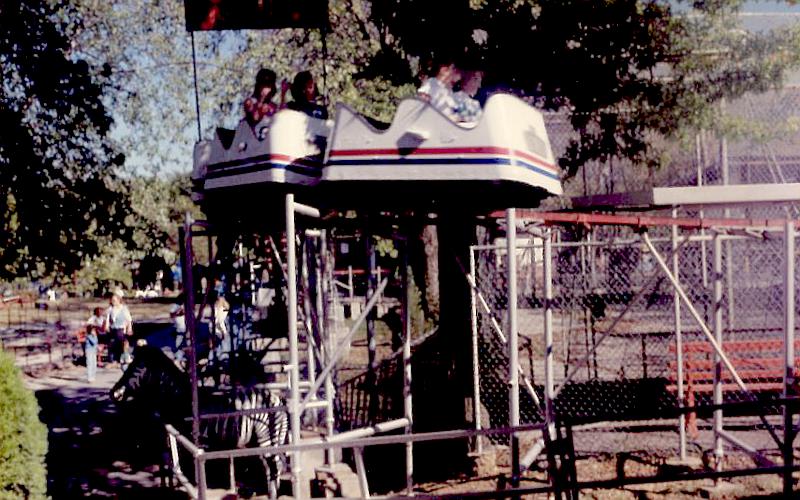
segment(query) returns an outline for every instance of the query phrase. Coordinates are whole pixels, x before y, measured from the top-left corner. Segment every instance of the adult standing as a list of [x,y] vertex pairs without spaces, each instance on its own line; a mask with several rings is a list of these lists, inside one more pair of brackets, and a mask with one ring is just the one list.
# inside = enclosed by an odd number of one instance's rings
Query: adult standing
[[111,295],[109,308],[107,310],[104,325],[104,329],[108,332],[109,348],[109,362],[119,362],[123,351],[123,343],[125,336],[132,336],[132,318],[128,308],[123,302],[124,292],[118,289]]

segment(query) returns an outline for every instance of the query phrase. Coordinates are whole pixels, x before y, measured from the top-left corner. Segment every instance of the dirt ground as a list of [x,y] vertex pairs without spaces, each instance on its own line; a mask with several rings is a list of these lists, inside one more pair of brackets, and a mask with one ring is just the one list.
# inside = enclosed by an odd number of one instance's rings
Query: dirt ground
[[[119,368],[99,368],[97,380],[91,384],[85,381],[85,369],[81,367],[66,367],[62,369],[26,376],[28,387],[34,390],[41,407],[41,418],[49,428],[49,451],[47,458],[49,495],[54,499],[83,498],[143,498],[186,499],[187,494],[164,486],[158,474],[163,450],[160,442],[150,442],[140,437],[151,435],[153,430],[142,429],[140,423],[127,421],[109,400],[108,391],[120,374]],[[759,476],[728,481],[734,486],[713,489],[711,480],[634,486],[612,490],[583,491],[580,498],[595,499],[661,499],[706,497],[759,499],[780,498],[781,482],[778,476]],[[472,493],[500,488],[504,482],[499,476],[457,478],[446,482],[421,484],[416,491],[425,495]],[[610,456],[581,457],[578,463],[578,475],[583,480],[615,477],[616,459]],[[626,475],[655,474],[656,466],[631,461],[626,466]],[[525,474],[522,487],[534,487],[546,484],[544,475],[540,470]],[[547,495],[532,495],[527,498],[547,498]]]
[[[85,368],[65,362],[60,367],[26,373],[26,383],[35,393],[41,408],[41,419],[49,429],[49,451],[47,457],[49,496],[55,499],[88,498],[150,498],[181,499],[188,498],[185,493],[165,486],[158,465],[163,463],[164,442],[157,438],[159,431],[145,422],[128,420],[111,402],[107,393],[122,373],[119,368],[105,366],[98,369],[97,379],[92,383],[86,381]],[[738,478],[724,483],[732,485],[714,489],[711,480],[634,486],[612,490],[583,491],[580,498],[601,499],[742,498],[754,499],[781,498],[781,479],[775,475]],[[476,477],[463,477],[444,482],[419,484],[417,492],[424,495],[464,494],[503,488],[504,479],[493,474]],[[596,453],[578,457],[578,476],[580,480],[614,478],[617,471],[617,456]],[[139,320],[163,320],[167,318],[168,305],[161,303],[131,303],[133,316]],[[81,321],[96,303],[76,302],[63,304],[58,311],[62,322]],[[628,461],[625,466],[626,475],[651,475],[657,471],[658,459]],[[541,470],[526,473],[521,486],[534,487],[545,485],[546,478]],[[547,498],[546,494],[527,498]]]

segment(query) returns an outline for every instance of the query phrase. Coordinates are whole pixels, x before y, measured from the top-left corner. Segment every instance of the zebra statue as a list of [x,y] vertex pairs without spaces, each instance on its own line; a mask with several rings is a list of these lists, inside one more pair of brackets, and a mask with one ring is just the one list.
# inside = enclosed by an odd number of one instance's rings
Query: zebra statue
[[[141,346],[136,349],[133,361],[111,390],[110,396],[115,403],[134,402],[140,409],[157,415],[163,422],[171,424],[185,434],[189,433],[191,417],[191,385],[187,374],[181,370],[159,349],[148,346]],[[285,445],[288,441],[288,418],[285,410],[274,410],[285,406],[284,401],[270,390],[255,386],[237,389],[234,397],[211,405],[201,392],[201,407],[207,412],[220,413],[264,408],[264,412],[248,412],[244,415],[201,420],[201,444],[210,449],[221,449],[240,448],[252,446],[267,447]],[[267,453],[261,457],[266,472],[268,489],[271,498],[277,498],[279,480],[286,467],[285,455]]]

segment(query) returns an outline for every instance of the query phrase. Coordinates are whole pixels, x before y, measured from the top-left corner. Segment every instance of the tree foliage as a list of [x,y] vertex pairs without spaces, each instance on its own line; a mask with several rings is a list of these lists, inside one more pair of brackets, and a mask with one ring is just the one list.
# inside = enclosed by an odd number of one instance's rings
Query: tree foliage
[[0,350],[0,498],[18,498],[33,499],[46,498],[46,479],[45,456],[47,449],[47,427],[38,419],[39,408],[34,395],[24,387],[19,371],[14,365],[14,357]]
[[573,128],[580,134],[561,160],[571,173],[589,160],[622,157],[641,163],[656,163],[659,153],[652,145],[653,134],[671,135],[683,128],[708,125],[714,114],[714,104],[724,98],[735,98],[749,91],[764,91],[780,83],[788,67],[796,67],[800,58],[800,26],[754,34],[742,31],[737,14],[741,5],[738,0],[700,1],[676,11],[679,3],[660,0],[486,0],[425,2],[421,0],[390,0],[375,11],[376,22],[385,27],[384,34],[394,42],[390,46],[407,56],[430,57],[466,52],[481,60],[493,82],[510,86],[531,97],[544,109],[568,111]]
[[[205,137],[217,126],[234,126],[241,115],[241,103],[250,91],[256,70],[265,65],[287,79],[301,69],[312,69],[320,82],[326,73],[324,90],[331,102],[344,102],[365,113],[388,121],[399,98],[413,93],[415,79],[428,60],[444,54],[473,58],[487,70],[486,84],[522,92],[544,109],[566,111],[577,134],[561,163],[571,172],[589,160],[623,157],[639,163],[658,163],[659,151],[653,147],[652,134],[669,135],[687,127],[707,126],[714,117],[715,103],[724,97],[737,97],[748,91],[762,91],[779,83],[787,68],[797,64],[800,51],[799,27],[748,35],[738,25],[739,0],[719,0],[688,5],[662,0],[441,0],[434,2],[421,0],[329,0],[330,25],[324,53],[321,31],[296,29],[196,33],[200,105]],[[110,62],[110,99],[120,111],[126,133],[117,136],[126,146],[132,165],[187,171],[191,157],[190,146],[195,137],[190,39],[184,28],[181,0],[82,2],[71,0],[83,20],[75,32],[76,50],[98,65]]]
[[[101,294],[120,286],[130,288],[140,283],[134,283],[134,268],[149,263],[160,263],[162,268],[178,263],[178,228],[186,213],[191,213],[195,219],[200,218],[199,210],[190,199],[190,181],[187,175],[172,174],[161,176],[140,175],[132,178],[126,183],[125,198],[130,209],[124,223],[131,235],[130,241],[113,238],[98,238],[99,252],[84,259],[81,268],[75,276],[70,291],[80,294],[90,292]],[[152,276],[146,276],[147,281],[145,285],[152,281]]]
[[72,55],[69,37],[69,24],[47,2],[11,1],[0,3],[0,71],[3,83],[0,89],[0,118],[4,130],[0,138],[0,278],[7,280],[24,274],[34,278],[54,272],[69,273],[78,268],[85,256],[98,253],[97,237],[105,236],[124,237],[126,233],[123,223],[126,211],[115,167],[124,160],[105,137],[112,122],[103,103],[102,77],[92,72],[88,64]]

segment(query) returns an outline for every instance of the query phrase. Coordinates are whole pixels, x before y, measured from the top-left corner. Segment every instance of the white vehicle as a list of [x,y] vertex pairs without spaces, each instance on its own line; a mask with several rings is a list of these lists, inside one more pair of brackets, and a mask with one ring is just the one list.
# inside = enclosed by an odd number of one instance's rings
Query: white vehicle
[[194,189],[207,195],[219,190],[261,185],[281,188],[286,192],[301,191],[322,206],[345,208],[358,205],[415,207],[432,205],[505,207],[510,206],[536,206],[545,196],[562,194],[560,176],[540,112],[514,96],[498,93],[488,99],[480,121],[473,123],[455,123],[424,101],[414,98],[405,99],[399,105],[393,121],[386,129],[377,128],[349,107],[338,104],[334,122],[314,119],[295,111],[283,110],[273,116],[269,123],[255,129],[242,122],[230,138],[219,135],[212,141],[198,143],[195,149]]
[[513,95],[495,94],[487,102],[479,122],[462,124],[454,122],[424,101],[414,98],[402,100],[389,129],[378,130],[345,105],[339,105],[323,172],[323,182],[406,181],[410,182],[441,181],[461,182],[465,181],[510,182],[543,189],[553,194],[562,195],[560,176],[548,139],[541,113]]
[[276,185],[311,186],[318,183],[321,176],[323,156],[331,122],[310,117],[301,112],[285,109],[252,127],[243,119],[235,130],[217,129],[216,136],[213,140],[200,142],[195,146],[193,177],[196,193],[200,194],[222,189],[256,185]]

